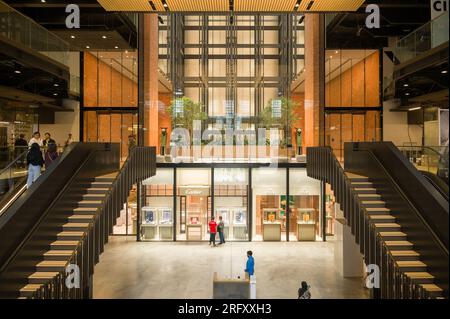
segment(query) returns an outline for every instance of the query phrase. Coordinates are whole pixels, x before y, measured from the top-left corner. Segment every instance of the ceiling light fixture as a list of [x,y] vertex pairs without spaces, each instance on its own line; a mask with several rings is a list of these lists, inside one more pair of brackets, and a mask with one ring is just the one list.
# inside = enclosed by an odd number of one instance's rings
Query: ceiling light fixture
[[103,39],[107,39],[107,36],[103,35],[102,37]]
[[22,71],[18,70],[13,71],[17,74],[21,74],[21,72]]
[[420,107],[415,107],[408,109],[408,111],[420,110],[422,108]]
[[70,37],[71,39],[75,39],[76,38],[75,35],[71,35]]
[[405,96],[409,96],[411,94],[407,92],[406,94],[405,92]]
[[120,47],[116,46],[115,45],[115,49],[118,49]]
[[55,83],[54,86],[55,87],[59,87],[59,84]]
[[57,96],[59,94],[57,93],[53,93],[54,96]]
[[406,83],[402,86],[407,87],[410,85]]
[[446,70],[441,71],[442,74],[447,74],[449,72]]
[[86,49],[90,49],[90,46],[88,45],[87,44]]

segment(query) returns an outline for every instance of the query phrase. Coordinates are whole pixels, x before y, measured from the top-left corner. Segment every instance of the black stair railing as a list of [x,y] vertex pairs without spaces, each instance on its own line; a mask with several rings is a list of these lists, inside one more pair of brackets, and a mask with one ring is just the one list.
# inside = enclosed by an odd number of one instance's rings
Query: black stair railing
[[337,201],[340,205],[342,211],[347,222],[364,258],[366,265],[373,264],[378,266],[380,271],[380,284],[379,288],[371,288],[372,296],[378,298],[408,299],[415,298],[427,298],[431,297],[427,293],[420,285],[416,284],[399,269],[393,257],[376,230],[374,224],[369,220],[368,216],[357,195],[352,189],[350,180],[345,173],[344,169],[333,153],[332,149],[328,147],[311,147],[307,149],[307,174],[308,176],[330,184]]
[[[126,202],[133,185],[142,181],[156,174],[156,151],[155,147],[135,147],[131,150],[129,155],[105,197],[102,204],[97,210],[95,214],[95,221],[90,226],[84,237],[80,240],[78,245],[70,259],[68,265],[76,265],[80,271],[80,283],[79,287],[74,287],[70,286],[73,274],[65,270],[60,272],[53,280],[36,291],[33,298],[62,298],[64,299],[87,298],[91,297],[92,279],[95,264],[98,263],[100,254],[104,251],[104,246],[108,241],[109,236],[112,232],[116,219],[118,218],[124,202]],[[93,159],[88,165],[83,174],[80,178],[87,177],[92,177],[96,167],[100,164]]]

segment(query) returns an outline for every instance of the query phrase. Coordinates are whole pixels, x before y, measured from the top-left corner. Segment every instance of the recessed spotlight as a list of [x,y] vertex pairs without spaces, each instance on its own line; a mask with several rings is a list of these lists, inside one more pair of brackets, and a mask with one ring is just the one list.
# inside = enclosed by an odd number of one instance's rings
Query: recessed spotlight
[[46,0],[41,0],[41,3],[46,3]]
[[118,49],[120,47],[116,46],[115,45],[115,49]]
[[75,35],[71,35],[70,37],[71,39],[75,39],[76,38]]
[[108,37],[104,35],[103,34],[102,38],[105,39]]
[[53,93],[54,96],[57,96],[59,94],[57,93]]
[[163,3],[163,5],[166,9],[168,7],[167,3]]
[[409,96],[411,94],[407,92],[406,94],[405,92],[405,96]]
[[88,45],[87,44],[86,49],[90,49],[90,46]]
[[441,71],[442,74],[447,74],[449,72],[446,70]]
[[402,86],[407,87],[410,85],[406,83]]
[[55,83],[54,86],[55,87],[59,87],[59,84]]
[[19,74],[23,73],[19,70],[15,70],[14,73]]
[[337,51],[336,49],[335,54],[338,54],[338,50]]

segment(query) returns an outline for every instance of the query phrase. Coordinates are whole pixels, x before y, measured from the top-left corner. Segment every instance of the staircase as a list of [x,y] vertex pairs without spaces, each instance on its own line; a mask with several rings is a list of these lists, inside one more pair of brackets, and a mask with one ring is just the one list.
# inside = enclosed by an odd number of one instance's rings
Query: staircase
[[[371,289],[371,296],[375,298],[392,299],[409,299],[448,298],[448,251],[429,226],[405,197],[406,195],[394,185],[392,179],[388,178],[387,173],[373,157],[366,152],[357,155],[353,145],[346,145],[345,164],[345,171],[329,147],[315,147],[307,149],[307,172],[308,176],[330,184],[347,222],[364,258],[366,265],[377,265],[380,272],[379,286]],[[410,183],[416,182],[411,179]]]
[[355,193],[368,219],[375,229],[376,235],[380,240],[380,244],[384,246],[394,264],[394,268],[399,272],[406,277],[407,280],[412,282],[430,298],[442,297],[443,289],[434,283],[434,276],[427,272],[427,264],[420,260],[420,253],[414,250],[414,244],[408,241],[408,234],[403,231],[402,227],[397,221],[393,213],[387,206],[386,199],[382,196],[384,184],[378,184],[367,177],[346,172],[346,175],[350,183],[351,190]]
[[[155,155],[154,148],[146,148],[136,147],[130,155],[120,171],[104,175],[97,176],[89,174],[82,170],[58,199],[55,204],[41,220],[25,243],[0,275],[0,298],[90,298],[92,293],[92,277],[94,266],[97,262],[115,222],[133,184],[155,174]],[[79,281],[74,280],[74,275],[79,275]]]

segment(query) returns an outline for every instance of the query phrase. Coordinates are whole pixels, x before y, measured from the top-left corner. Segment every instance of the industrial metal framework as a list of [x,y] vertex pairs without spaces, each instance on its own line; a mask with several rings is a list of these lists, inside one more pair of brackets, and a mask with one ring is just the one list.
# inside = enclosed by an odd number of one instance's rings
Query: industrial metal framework
[[[160,47],[160,64],[167,66],[168,76],[172,79],[174,96],[188,96],[204,105],[210,123],[222,120],[232,122],[238,118],[243,123],[256,124],[256,118],[268,100],[279,96],[290,97],[292,79],[304,69],[304,31],[303,14],[263,14],[259,13],[245,14],[189,14],[171,13],[159,17]],[[220,102],[226,101],[224,111],[220,112],[214,100],[220,90]],[[246,98],[249,105],[242,105]],[[248,90],[247,92],[243,95],[243,90]],[[244,107],[248,110],[243,112]],[[197,89],[198,93],[193,94]]]

